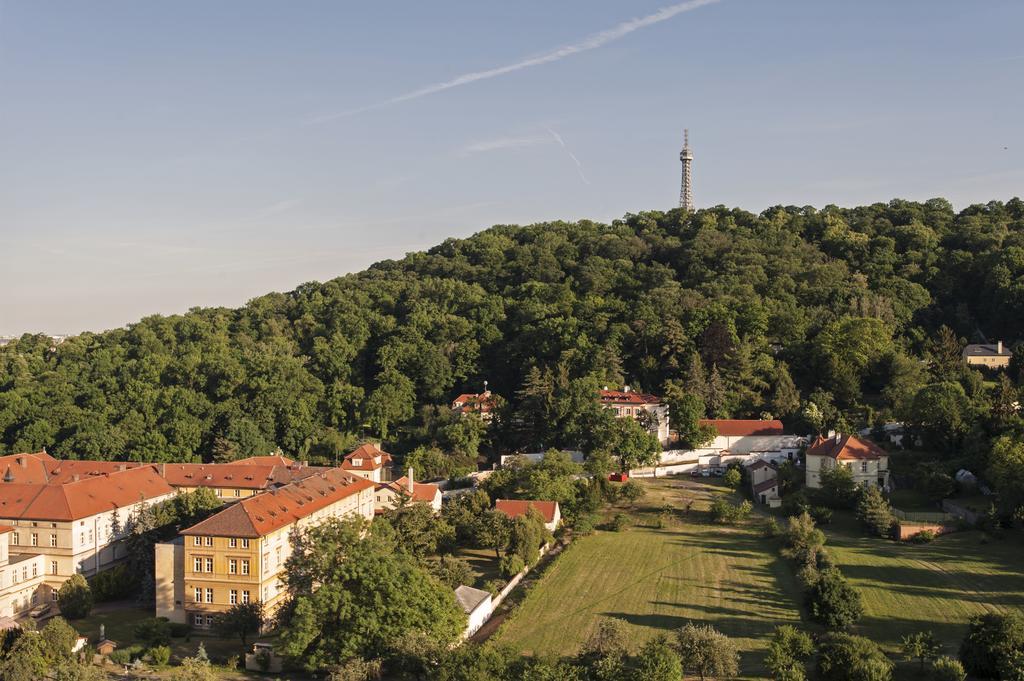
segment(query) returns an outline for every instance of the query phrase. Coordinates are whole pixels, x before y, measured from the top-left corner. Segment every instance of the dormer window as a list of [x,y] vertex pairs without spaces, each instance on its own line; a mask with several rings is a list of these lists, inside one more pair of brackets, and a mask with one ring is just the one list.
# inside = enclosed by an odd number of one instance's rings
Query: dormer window
[[356,458],[352,460],[352,464],[356,466],[361,466],[362,464],[362,459],[360,458]]

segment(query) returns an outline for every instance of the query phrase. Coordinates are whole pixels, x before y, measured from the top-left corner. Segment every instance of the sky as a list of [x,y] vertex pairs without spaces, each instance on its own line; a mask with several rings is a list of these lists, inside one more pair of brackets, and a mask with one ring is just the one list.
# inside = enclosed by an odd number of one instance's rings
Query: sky
[[256,296],[330,278],[500,224],[586,219],[609,221],[630,213],[678,205],[682,132],[690,129],[696,206],[728,205],[759,212],[773,205],[857,205],[899,198],[947,197],[957,207],[1024,194],[1024,47],[1019,38],[1024,6],[1020,1],[870,0],[851,2],[812,0],[562,0],[391,2],[238,0],[153,2],[0,0],[0,336],[32,332],[67,334],[118,327],[150,314],[174,314],[198,306],[237,306]]

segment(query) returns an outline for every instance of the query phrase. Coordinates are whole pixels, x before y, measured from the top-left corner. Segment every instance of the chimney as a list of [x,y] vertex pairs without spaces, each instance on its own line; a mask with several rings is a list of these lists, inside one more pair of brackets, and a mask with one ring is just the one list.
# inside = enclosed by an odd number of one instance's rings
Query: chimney
[[627,393],[630,392],[630,386],[628,385],[624,385],[623,390],[623,392]]
[[407,491],[411,496],[414,491],[414,471],[412,467],[409,467],[407,471]]
[[997,354],[1002,354],[1003,350],[1003,342],[1004,341],[1001,340],[997,341]]
[[72,477],[73,481],[76,482],[80,480],[80,475],[76,473]]

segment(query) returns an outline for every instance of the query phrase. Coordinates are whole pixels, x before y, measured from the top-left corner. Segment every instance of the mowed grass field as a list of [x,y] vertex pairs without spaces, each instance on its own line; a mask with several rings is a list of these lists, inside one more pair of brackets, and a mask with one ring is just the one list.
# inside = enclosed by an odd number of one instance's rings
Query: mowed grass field
[[[618,617],[629,623],[635,646],[657,634],[670,634],[688,620],[707,622],[738,641],[743,676],[762,675],[767,641],[777,624],[795,623],[812,632],[822,628],[801,619],[802,594],[790,563],[778,557],[779,541],[761,538],[764,517],[757,515],[737,528],[710,524],[705,511],[711,498],[723,489],[703,481],[674,478],[644,482],[648,495],[631,511],[634,526],[619,533],[602,531],[575,541],[550,567],[495,638],[527,653],[574,655],[602,617]],[[830,553],[841,570],[861,592],[866,613],[853,632],[872,638],[897,658],[902,635],[930,630],[945,643],[945,653],[955,655],[971,615],[993,611],[1023,610],[1024,601],[1024,541],[1018,532],[983,544],[981,532],[963,532],[944,536],[927,545],[902,544],[863,536],[850,515],[837,513],[836,524],[826,528]],[[682,510],[693,499],[693,510],[656,529],[653,524],[665,504]]]
[[[498,631],[497,640],[529,653],[568,655],[575,654],[602,617],[618,617],[628,622],[636,646],[656,634],[670,634],[687,621],[710,622],[737,641],[742,654],[744,675],[759,671],[768,638],[776,625],[799,622],[799,588],[788,564],[778,557],[774,542],[760,537],[760,519],[732,528],[708,523],[705,511],[713,494],[722,493],[721,488],[678,478],[645,482],[647,495],[630,513],[635,525],[621,532],[600,532],[578,539],[563,552],[528,594],[513,617]],[[660,529],[653,526],[665,504],[681,511]],[[688,500],[694,500],[693,510],[684,517],[681,512]]]
[[1024,606],[1024,546],[1019,533],[1009,533],[1004,538],[983,543],[980,531],[961,532],[939,537],[930,544],[918,545],[880,540],[862,536],[848,523],[841,523],[837,529],[827,528],[829,550],[837,565],[862,595],[865,615],[854,631],[874,640],[892,652],[898,649],[901,637],[910,633],[930,630],[946,644],[946,654],[955,654],[964,635],[970,616],[987,612],[1021,611]]

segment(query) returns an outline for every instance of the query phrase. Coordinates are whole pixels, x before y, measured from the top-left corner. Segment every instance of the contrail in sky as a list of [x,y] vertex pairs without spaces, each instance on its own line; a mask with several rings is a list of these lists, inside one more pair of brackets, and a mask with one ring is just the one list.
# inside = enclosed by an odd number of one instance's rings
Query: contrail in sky
[[582,164],[572,151],[567,146],[560,134],[550,128],[546,128],[548,132],[553,138],[569,156],[575,164],[579,175],[584,184],[590,185],[591,184],[584,173]]
[[638,30],[666,21],[680,14],[721,1],[717,0],[690,0],[662,8],[651,14],[626,21],[612,28],[593,34],[578,42],[562,46],[546,53],[510,64],[486,70],[463,74],[449,80],[429,85],[383,101],[346,111],[318,116],[306,122],[313,124],[321,123],[420,98],[479,81],[494,78],[528,68],[555,62],[580,53],[595,49],[622,38]]

